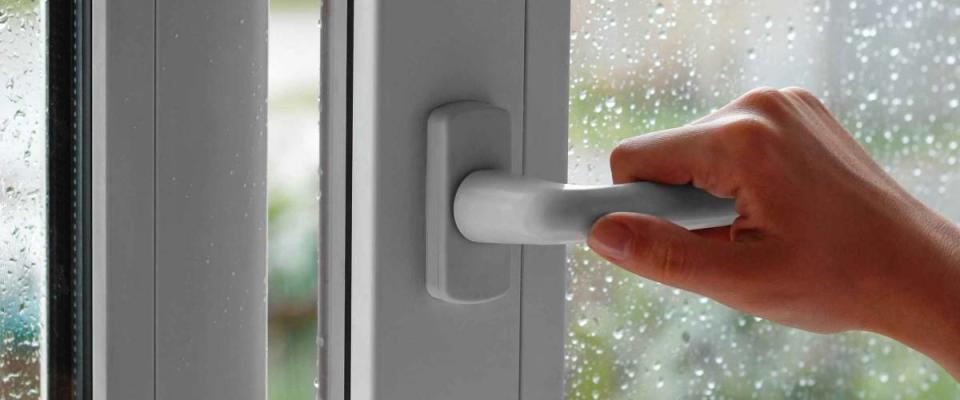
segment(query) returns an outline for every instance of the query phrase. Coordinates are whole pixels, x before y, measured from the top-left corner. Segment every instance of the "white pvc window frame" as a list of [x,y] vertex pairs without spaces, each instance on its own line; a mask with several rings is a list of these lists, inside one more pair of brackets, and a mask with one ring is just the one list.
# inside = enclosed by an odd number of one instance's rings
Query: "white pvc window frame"
[[[368,399],[489,398],[552,399],[562,397],[564,247],[523,247],[511,292],[498,302],[474,306],[448,305],[428,296],[423,277],[423,189],[426,116],[433,107],[454,100],[483,100],[510,110],[517,137],[514,146],[517,167],[527,175],[562,181],[566,174],[567,78],[569,4],[547,0],[446,1],[408,0],[331,0],[324,5],[323,189],[321,313],[322,398]],[[266,267],[266,1],[94,0],[93,27],[93,376],[94,398],[264,398],[266,391]]]
[[266,396],[266,138],[267,0],[126,0],[120,1],[92,0],[93,236],[93,391],[95,399],[260,399]]
[[566,180],[569,31],[569,3],[546,0],[448,0],[328,0],[324,3],[322,151],[321,296],[321,383],[318,399],[562,399],[565,271],[565,249],[561,246],[524,246],[519,253],[521,268],[513,272],[511,289],[504,297],[480,305],[454,305],[432,298],[426,290],[424,272],[424,191],[427,116],[433,108],[455,100],[485,101],[510,112],[514,132],[513,157],[523,174],[558,181]]

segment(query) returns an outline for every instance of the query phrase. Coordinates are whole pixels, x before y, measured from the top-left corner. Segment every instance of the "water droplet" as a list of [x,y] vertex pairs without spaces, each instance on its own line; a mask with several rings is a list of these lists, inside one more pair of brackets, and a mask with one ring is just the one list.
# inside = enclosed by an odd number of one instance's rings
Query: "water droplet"
[[616,98],[612,96],[610,96],[605,99],[604,104],[608,109],[612,108],[617,105],[616,104]]

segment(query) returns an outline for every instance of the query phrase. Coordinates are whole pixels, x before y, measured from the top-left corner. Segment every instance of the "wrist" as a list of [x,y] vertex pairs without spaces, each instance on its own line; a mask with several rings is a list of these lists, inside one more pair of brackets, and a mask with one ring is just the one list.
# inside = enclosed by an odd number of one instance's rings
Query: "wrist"
[[916,236],[910,241],[914,246],[902,246],[898,257],[893,257],[897,265],[891,267],[890,285],[875,297],[871,314],[875,316],[868,324],[867,330],[890,337],[926,355],[936,361],[960,381],[960,305],[960,232],[954,224],[934,214],[925,226],[924,234]]

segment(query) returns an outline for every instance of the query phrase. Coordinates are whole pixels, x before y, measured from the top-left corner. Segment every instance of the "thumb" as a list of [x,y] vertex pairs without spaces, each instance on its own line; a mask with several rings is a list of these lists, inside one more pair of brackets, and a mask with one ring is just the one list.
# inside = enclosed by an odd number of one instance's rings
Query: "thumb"
[[603,217],[595,222],[587,241],[588,245],[597,253],[612,262],[636,274],[673,286],[702,293],[719,282],[714,281],[725,275],[720,270],[724,266],[737,264],[736,245],[705,238],[663,219],[641,214],[627,213],[614,213]]

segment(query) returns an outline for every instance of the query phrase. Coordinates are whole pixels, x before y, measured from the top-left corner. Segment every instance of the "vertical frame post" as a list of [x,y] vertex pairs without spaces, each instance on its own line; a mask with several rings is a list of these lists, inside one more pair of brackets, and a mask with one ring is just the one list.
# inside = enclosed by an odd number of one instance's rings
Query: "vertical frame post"
[[[569,71],[570,5],[569,0],[526,0],[524,156],[524,175],[565,183],[567,172]],[[521,398],[525,400],[563,399],[563,379],[564,363],[566,251],[565,246],[524,246],[522,264],[522,325]]]
[[92,0],[93,13],[92,36],[92,65],[88,66],[92,75],[92,219],[93,223],[92,254],[93,371],[92,375],[93,397],[97,399],[154,398],[155,376],[155,142],[155,0],[138,0],[120,1]]
[[[427,118],[431,110],[443,104],[461,100],[482,101],[506,110],[511,116],[513,170],[520,172],[523,141],[524,0],[405,0],[355,0],[354,11],[351,222],[350,399],[506,399],[520,397],[520,270],[512,269],[509,290],[503,296],[486,303],[465,305],[448,303],[432,297],[426,290],[425,261],[425,199]],[[519,250],[510,256],[518,261]]]
[[318,309],[317,352],[318,358],[317,399],[341,400],[348,397],[349,361],[349,306],[350,168],[352,117],[352,50],[353,0],[324,0],[322,5],[321,36],[320,145],[320,200]]
[[136,0],[119,2],[94,0],[93,35],[93,306],[94,396],[99,399],[153,398],[262,399],[266,394],[266,131],[267,0],[214,0],[199,3],[185,0]]

